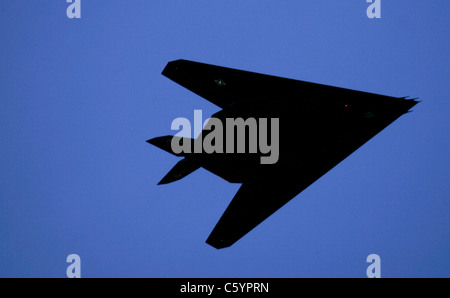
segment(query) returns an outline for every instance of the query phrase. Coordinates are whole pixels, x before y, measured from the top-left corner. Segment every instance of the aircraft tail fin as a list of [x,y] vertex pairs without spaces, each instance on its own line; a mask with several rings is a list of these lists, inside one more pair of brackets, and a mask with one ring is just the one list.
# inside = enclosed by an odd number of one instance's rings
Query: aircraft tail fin
[[175,165],[158,184],[159,185],[163,184],[167,184],[181,179],[198,169],[201,166],[189,159],[184,158]]
[[[158,185],[170,183],[181,179],[198,169],[200,166],[198,163],[189,158],[184,158],[175,165],[158,184]],[[194,143],[192,139],[184,138],[176,136],[161,136],[148,140],[147,142],[174,155],[179,156],[186,156],[183,152],[179,153],[175,153],[172,149],[172,140],[181,144],[186,141],[190,141],[190,144]]]
[[147,142],[174,155],[179,156],[184,156],[183,152],[179,153],[177,153],[173,152],[172,147],[172,139],[176,139],[181,145],[184,140],[188,140],[193,141],[191,140],[186,138],[182,138],[177,136],[171,136],[167,135],[169,136],[163,136],[154,138],[146,141]]

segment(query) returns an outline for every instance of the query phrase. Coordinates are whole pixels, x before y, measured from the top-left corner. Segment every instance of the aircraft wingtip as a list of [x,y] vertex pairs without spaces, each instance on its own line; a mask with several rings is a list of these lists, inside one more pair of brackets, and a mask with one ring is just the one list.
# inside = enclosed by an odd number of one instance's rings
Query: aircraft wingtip
[[233,243],[229,243],[229,242],[224,240],[223,238],[215,239],[215,238],[210,236],[205,242],[209,245],[219,250],[225,248],[230,247],[234,242]]

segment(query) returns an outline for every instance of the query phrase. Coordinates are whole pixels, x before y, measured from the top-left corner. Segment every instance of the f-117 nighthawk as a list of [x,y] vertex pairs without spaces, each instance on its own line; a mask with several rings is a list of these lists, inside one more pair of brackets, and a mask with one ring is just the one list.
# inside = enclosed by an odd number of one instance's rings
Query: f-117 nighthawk
[[[165,136],[151,139],[147,142],[182,158],[159,184],[163,184],[179,180],[201,167],[232,183],[243,183],[206,241],[210,245],[218,249],[230,246],[237,241],[382,130],[418,103],[415,99],[402,98],[387,96],[279,77],[184,60],[177,60],[168,63],[162,73],[163,75],[221,108],[222,109],[211,117],[224,121],[228,119],[279,119],[279,131],[277,132],[279,156],[275,163],[261,163],[261,159],[267,152],[243,152],[237,153],[211,152],[174,152],[173,147],[174,136]],[[207,137],[213,131],[204,129],[192,144]],[[185,138],[178,138],[175,142],[189,141]],[[251,136],[249,130],[245,136],[247,142]],[[231,132],[224,130],[223,136]]]

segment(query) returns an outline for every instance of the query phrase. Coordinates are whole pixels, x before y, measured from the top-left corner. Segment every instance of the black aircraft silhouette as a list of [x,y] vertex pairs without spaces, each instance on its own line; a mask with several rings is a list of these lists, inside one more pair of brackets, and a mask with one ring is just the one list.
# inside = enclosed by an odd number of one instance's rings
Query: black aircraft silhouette
[[[243,183],[240,188],[206,241],[210,245],[218,249],[230,246],[369,140],[403,114],[408,113],[411,108],[419,102],[414,99],[399,98],[261,74],[184,60],[177,60],[168,63],[161,74],[218,106],[223,109],[212,116],[224,121],[228,118],[279,118],[279,157],[276,163],[263,165],[260,161],[261,153],[174,153],[171,147],[172,136],[159,137],[146,141],[177,156],[183,157],[159,184],[168,183],[182,178],[201,167],[233,183]],[[204,130],[192,143],[205,137],[212,130]],[[182,138],[176,141],[183,142]]]

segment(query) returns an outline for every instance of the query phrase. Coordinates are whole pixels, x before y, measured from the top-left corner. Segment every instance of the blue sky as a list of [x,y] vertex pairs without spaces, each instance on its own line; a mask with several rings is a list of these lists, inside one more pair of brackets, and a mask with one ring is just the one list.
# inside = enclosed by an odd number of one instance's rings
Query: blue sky
[[[0,1],[0,277],[65,277],[69,253],[80,255],[82,277],[366,277],[367,255],[374,253],[381,257],[381,277],[450,277],[450,234],[449,83],[450,75],[449,2],[444,0],[426,1],[412,0],[382,1],[381,19],[370,19],[365,15],[368,4],[365,0],[267,1],[82,1],[81,19],[69,19],[66,15],[67,2],[61,0],[39,1]],[[387,95],[419,97],[423,101],[375,137],[230,248],[218,251],[204,242],[239,187],[201,169],[178,182],[161,186],[155,185],[179,159],[145,142],[148,138],[177,133],[170,130],[171,121],[179,116],[193,119],[194,109],[202,109],[205,118],[220,109],[159,74],[168,62],[180,58]]]

